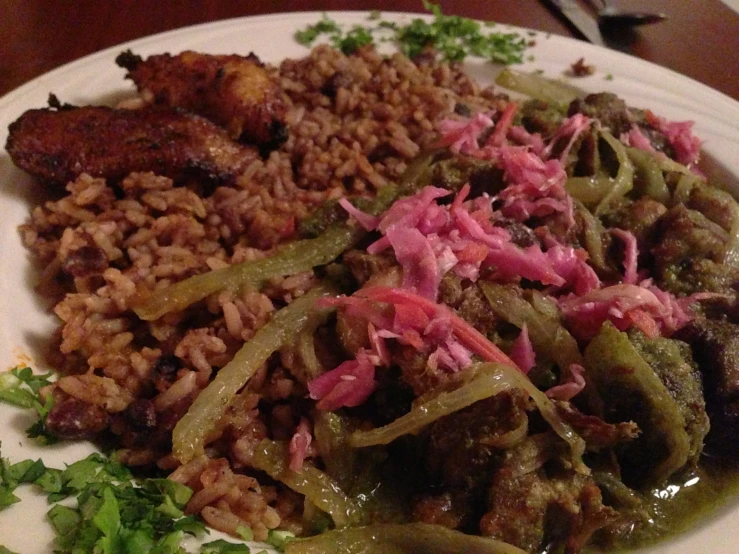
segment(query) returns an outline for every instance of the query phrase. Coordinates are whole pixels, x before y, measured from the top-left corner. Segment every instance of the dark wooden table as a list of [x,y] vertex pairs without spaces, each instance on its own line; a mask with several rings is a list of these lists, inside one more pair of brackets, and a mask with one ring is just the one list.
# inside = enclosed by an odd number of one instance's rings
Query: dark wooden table
[[[106,47],[147,35],[188,25],[239,16],[292,11],[370,9],[423,12],[421,0],[204,0],[196,2],[157,0],[77,0],[73,2],[41,0],[6,0],[0,10],[0,96],[55,67]],[[613,0],[619,6],[663,11],[669,15],[669,21],[621,34],[612,42],[621,50],[680,72],[739,100],[739,17],[718,0]],[[537,0],[440,0],[444,12],[517,25],[568,36],[575,36],[571,29]]]

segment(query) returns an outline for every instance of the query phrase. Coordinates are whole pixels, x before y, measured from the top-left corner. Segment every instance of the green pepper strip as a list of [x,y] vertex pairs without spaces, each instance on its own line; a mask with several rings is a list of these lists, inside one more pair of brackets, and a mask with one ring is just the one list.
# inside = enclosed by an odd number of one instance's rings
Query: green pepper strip
[[496,84],[510,90],[524,94],[530,97],[565,109],[574,99],[583,96],[583,92],[577,88],[565,83],[533,74],[515,71],[507,68],[500,72],[495,80]]
[[434,554],[526,554],[522,549],[495,539],[469,535],[438,525],[422,523],[400,524],[386,523],[329,531],[314,537],[293,540],[286,545],[285,554],[323,554],[327,552],[339,552],[347,554],[411,554],[415,553]]
[[329,475],[310,465],[304,464],[300,471],[294,471],[288,468],[287,462],[289,453],[287,444],[266,439],[261,441],[255,452],[252,462],[255,468],[264,471],[274,479],[286,485],[291,489],[303,495],[320,509],[329,514],[337,527],[344,527],[353,523],[356,524],[361,518],[360,509],[353,501],[346,496],[339,486]]
[[594,215],[599,216],[606,212],[612,202],[628,193],[633,187],[635,168],[627,153],[625,145],[619,141],[608,131],[600,130],[599,135],[610,147],[615,154],[618,162],[618,169],[615,177],[610,176],[603,168],[597,168],[595,175],[589,176],[568,178],[565,186],[568,193],[589,207],[595,206]]
[[603,270],[607,268],[605,255],[602,238],[605,232],[603,225],[598,218],[595,217],[581,201],[573,198],[573,202],[576,212],[580,217],[583,224],[584,244],[591,261],[596,268]]
[[315,308],[317,299],[336,294],[333,290],[325,286],[318,286],[276,313],[269,322],[258,330],[251,340],[245,343],[230,362],[218,371],[215,378],[197,397],[185,415],[176,425],[173,431],[173,453],[180,462],[185,463],[203,453],[207,436],[213,430],[231,401],[252,376],[273,353],[292,341],[301,330],[315,324],[316,318],[327,318],[334,308]]
[[480,400],[491,397],[501,392],[514,387],[517,381],[510,378],[508,369],[520,373],[519,371],[500,364],[492,363],[489,372],[485,372],[475,376],[468,382],[454,390],[441,392],[434,397],[413,407],[409,413],[382,427],[367,431],[355,431],[349,436],[348,444],[353,447],[363,447],[388,444],[403,435],[417,433],[435,420],[465,408]]
[[558,414],[556,407],[548,397],[534,386],[528,378],[517,369],[500,363],[483,363],[470,366],[466,371],[470,377],[465,381],[462,374],[459,378],[463,384],[456,389],[442,392],[427,400],[428,394],[405,415],[385,426],[367,431],[355,431],[348,437],[348,444],[353,447],[363,447],[389,443],[403,435],[417,433],[434,421],[469,406],[478,401],[512,388],[524,390],[535,402],[542,416],[559,436],[571,446],[573,468],[584,475],[590,471],[581,459],[585,449],[585,442]]
[[633,187],[635,169],[633,164],[627,153],[625,145],[618,140],[609,131],[601,130],[600,135],[608,144],[613,150],[616,155],[619,165],[618,171],[613,181],[611,189],[599,203],[595,210],[594,215],[599,216],[605,213],[613,201],[626,195]]
[[359,241],[366,232],[359,227],[346,225],[329,229],[317,238],[297,241],[283,247],[271,257],[253,261],[248,261],[225,268],[194,276],[160,290],[156,291],[133,306],[134,311],[142,320],[153,321],[170,312],[182,310],[210,295],[226,289],[237,290],[245,286],[257,287],[272,277],[295,274],[331,262]]
[[[494,313],[499,317],[520,328],[526,325],[533,345],[536,352],[540,352],[547,358],[551,360],[561,369],[568,368],[573,364],[583,365],[584,361],[579,349],[577,342],[557,317],[544,314],[525,299],[521,297],[513,287],[481,281],[480,286]],[[602,414],[602,402],[593,385],[588,378],[583,394],[586,401],[591,410],[597,414]],[[538,291],[533,291],[534,299],[539,295]]]
[[481,282],[480,287],[496,315],[521,328],[526,325],[535,349],[541,352],[561,368],[566,368],[573,364],[582,364],[582,358],[576,341],[560,322],[544,315],[536,310],[529,302],[520,296],[512,287],[488,282]]
[[637,179],[640,186],[640,195],[645,195],[656,200],[665,205],[669,203],[670,199],[670,192],[664,178],[663,172],[654,154],[629,146],[626,150],[630,159],[634,165]]

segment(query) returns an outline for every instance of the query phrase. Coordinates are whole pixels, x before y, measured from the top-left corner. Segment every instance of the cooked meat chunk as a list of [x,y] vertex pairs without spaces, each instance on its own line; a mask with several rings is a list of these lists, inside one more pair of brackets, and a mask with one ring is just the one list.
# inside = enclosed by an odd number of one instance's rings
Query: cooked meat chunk
[[[552,546],[552,551],[578,552],[594,532],[618,519],[617,512],[603,504],[600,490],[591,477],[560,469],[551,460],[549,469],[542,466],[552,454],[553,443],[543,435],[533,435],[516,448],[507,452],[507,460],[496,474],[489,490],[488,511],[481,519],[480,530],[483,535],[502,540],[529,552],[540,552]],[[520,454],[519,449],[530,453],[536,461],[532,468],[526,468],[522,460],[532,456]]]
[[688,209],[682,204],[672,208],[662,216],[656,224],[651,252],[655,280],[660,287],[679,295],[686,295],[698,291],[734,294],[733,285],[739,278],[739,271],[722,263],[728,235],[724,229],[697,211]]
[[710,185],[695,186],[691,192],[688,199],[687,204],[689,208],[700,212],[711,221],[722,227],[726,232],[730,232],[734,224],[736,208],[736,200],[727,192]]
[[636,238],[639,251],[644,257],[648,256],[648,250],[653,243],[652,239],[655,229],[655,224],[668,209],[659,202],[647,197],[643,197],[633,202],[626,202],[613,211],[607,214],[604,219],[606,226],[618,228],[631,232]]
[[426,457],[429,472],[433,481],[440,482],[445,489],[471,491],[488,488],[495,468],[500,462],[503,436],[520,425],[526,425],[526,395],[515,388],[512,392],[503,392],[491,398],[477,402],[469,407],[441,419],[434,423],[429,432],[429,450]]
[[521,123],[527,130],[533,133],[539,133],[546,137],[550,137],[555,133],[564,114],[556,107],[540,100],[532,99],[523,103],[521,110]]
[[524,437],[512,438],[512,430],[524,428],[527,424],[526,404],[527,399],[521,391],[516,390],[512,392],[504,392],[440,419],[431,426],[428,435],[427,449],[424,455],[427,474],[431,488],[415,500],[413,512],[416,518],[427,523],[433,523],[477,533],[479,521],[486,509],[486,495],[493,476],[504,456],[504,449]]
[[115,61],[128,70],[127,77],[133,80],[145,100],[154,103],[182,109],[201,115],[224,127],[230,137],[242,141],[271,147],[279,144],[287,138],[286,116],[287,104],[274,78],[254,54],[245,57],[237,55],[211,55],[187,51],[175,56],[164,54],[151,56],[145,60],[126,50]]
[[739,455],[739,443],[737,439],[739,432],[739,325],[727,321],[711,320],[699,318],[692,321],[674,335],[691,345],[702,376],[707,408],[711,423],[711,430],[707,439],[712,448]]
[[10,126],[6,149],[17,166],[40,179],[57,184],[64,184],[84,173],[117,181],[131,173],[149,171],[176,179],[194,176],[220,181],[231,181],[258,157],[255,151],[231,141],[223,130],[204,118],[167,108],[150,107],[139,110],[126,110],[97,106],[61,110],[45,109],[28,110]]
[[424,496],[417,500],[413,508],[413,519],[424,523],[440,525],[452,529],[458,529],[462,524],[464,520],[466,511],[466,503],[463,496],[459,497],[448,492],[435,496]]
[[375,282],[379,279],[388,274],[395,271],[399,267],[393,256],[386,253],[378,254],[370,254],[362,250],[350,250],[344,254],[343,261],[359,284],[362,287],[371,279]]
[[522,248],[526,248],[535,244],[540,244],[540,242],[534,231],[528,226],[508,218],[498,220],[493,224],[496,226],[502,228],[509,232],[511,236],[511,242]]
[[429,365],[429,356],[417,351],[414,347],[401,344],[397,342],[391,342],[388,347],[393,360],[401,369],[401,381],[413,389],[414,394],[419,396],[447,382],[450,376],[449,372],[437,365]]
[[703,449],[704,439],[709,429],[709,420],[707,414],[700,374],[689,347],[685,342],[659,337],[648,339],[639,331],[632,331],[629,338],[641,356],[661,380],[670,395],[676,403],[679,411],[685,421],[685,428],[690,441],[689,463],[696,463]]
[[598,451],[605,448],[611,448],[619,444],[636,438],[639,434],[638,426],[632,422],[609,423],[599,417],[581,412],[575,406],[568,402],[557,402],[557,408],[560,415],[584,440],[589,451]]
[[603,93],[590,94],[582,98],[575,99],[570,105],[568,111],[568,115],[572,115],[576,113],[581,113],[589,117],[596,118],[617,137],[622,133],[629,131],[634,123],[634,118],[625,102],[614,94],[605,92]]
[[504,188],[503,173],[501,169],[496,167],[488,161],[475,159],[471,157],[457,156],[449,159],[440,161],[432,166],[431,185],[447,189],[456,193],[466,184],[470,184],[470,197],[474,198],[484,193],[494,195]]
[[588,95],[583,98],[578,98],[571,103],[568,110],[570,116],[576,113],[581,113],[589,117],[597,119],[616,137],[631,130],[636,125],[647,138],[656,150],[663,152],[669,156],[674,158],[674,151],[666,137],[648,122],[644,112],[640,110],[629,108],[625,102],[613,93],[602,92]]
[[451,307],[461,318],[465,320],[491,340],[497,339],[496,325],[497,319],[489,303],[480,289],[476,284],[464,283],[456,274],[449,272],[443,278],[440,284],[439,295],[439,302]]

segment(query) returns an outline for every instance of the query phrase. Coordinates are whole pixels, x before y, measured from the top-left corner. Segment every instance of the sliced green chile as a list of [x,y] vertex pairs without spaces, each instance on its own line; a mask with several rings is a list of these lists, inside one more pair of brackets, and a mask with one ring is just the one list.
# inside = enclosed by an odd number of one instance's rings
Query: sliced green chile
[[597,168],[593,176],[573,177],[568,178],[566,182],[566,189],[568,193],[581,202],[587,207],[593,210],[594,216],[599,216],[606,212],[613,202],[624,196],[633,188],[635,171],[634,166],[626,151],[626,146],[614,137],[610,132],[601,129],[598,134],[601,139],[608,145],[614,153],[618,164],[618,168],[615,176],[611,176],[603,167]]
[[421,523],[409,524],[377,524],[331,531],[310,538],[293,540],[286,545],[285,554],[323,554],[331,552],[345,554],[527,554],[522,550],[509,544],[493,539],[469,535],[437,525]]
[[347,443],[347,437],[349,433],[349,427],[345,417],[335,412],[316,410],[314,414],[314,434],[321,456],[324,461],[326,473],[334,479],[341,486],[342,490],[348,491],[353,486],[355,478],[355,461],[356,451],[349,447]]
[[134,312],[143,320],[153,321],[168,313],[181,310],[215,293],[225,290],[238,290],[243,287],[257,288],[270,278],[299,273],[331,262],[353,245],[365,234],[364,230],[358,227],[346,225],[332,228],[317,238],[297,241],[282,248],[270,257],[258,260],[248,261],[225,268],[194,276],[154,292],[137,302],[133,307]]
[[526,325],[533,345],[536,351],[542,352],[547,358],[553,361],[561,368],[566,368],[573,364],[582,364],[582,358],[576,340],[564,327],[559,320],[547,316],[537,310],[525,299],[521,297],[513,287],[489,282],[481,282],[480,287],[496,315],[520,328]]
[[318,286],[277,312],[268,323],[261,327],[251,339],[244,344],[231,361],[218,371],[215,377],[197,397],[186,413],[176,424],[172,436],[174,456],[183,464],[203,453],[208,434],[212,432],[228,406],[239,391],[272,354],[291,342],[305,328],[315,325],[316,319],[327,318],[332,308],[316,309],[315,304],[319,298],[335,295],[335,291],[325,286]]
[[640,195],[645,195],[665,205],[669,203],[670,199],[670,192],[664,178],[663,172],[654,154],[646,151],[631,147],[627,147],[626,151],[635,168],[635,182],[639,189]]
[[642,432],[638,438],[619,449],[618,453],[628,485],[640,487],[659,485],[687,463],[691,448],[690,440],[686,430],[686,422],[677,405],[658,376],[640,355],[625,333],[618,331],[610,322],[606,322],[585,350],[585,365],[588,378],[593,381],[604,403],[606,419],[623,421],[634,420]]
[[566,83],[550,79],[534,74],[521,72],[506,68],[500,72],[495,80],[496,84],[510,90],[524,94],[532,98],[562,107],[567,107],[575,99],[583,95],[581,90]]
[[575,470],[586,475],[590,472],[581,459],[585,449],[585,443],[569,424],[560,417],[553,402],[541,391],[519,370],[510,366],[498,363],[482,363],[471,366],[459,377],[462,384],[455,389],[442,391],[435,395],[428,393],[413,407],[409,413],[382,427],[367,431],[355,431],[349,437],[348,444],[353,447],[363,447],[384,444],[388,444],[402,435],[417,433],[436,420],[508,389],[517,388],[523,390],[533,399],[543,418],[561,438],[570,445],[572,463]]
[[590,260],[596,268],[603,270],[607,268],[605,251],[603,245],[603,237],[605,233],[605,228],[599,219],[595,217],[581,201],[573,198],[573,202],[576,213],[581,217],[583,223],[584,245],[588,253]]
[[331,516],[335,525],[339,528],[358,523],[361,519],[360,509],[356,503],[347,497],[337,482],[324,472],[305,463],[300,471],[294,471],[288,468],[288,444],[265,439],[258,445],[253,458],[253,466],[257,469],[264,471],[274,479],[284,484],[296,492],[303,495],[317,507]]

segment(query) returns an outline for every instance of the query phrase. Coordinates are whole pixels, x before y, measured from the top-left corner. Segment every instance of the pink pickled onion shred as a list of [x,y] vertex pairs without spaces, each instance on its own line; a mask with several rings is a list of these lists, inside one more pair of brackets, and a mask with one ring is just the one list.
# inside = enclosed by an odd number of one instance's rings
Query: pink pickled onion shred
[[502,363],[517,367],[515,363],[503,352],[467,322],[452,312],[449,308],[435,303],[427,299],[405,290],[386,287],[372,287],[361,290],[357,293],[366,298],[379,302],[389,303],[396,307],[401,306],[413,305],[423,310],[430,319],[441,316],[449,318],[456,340],[471,351],[487,361]]
[[296,430],[289,443],[289,468],[293,471],[297,472],[301,470],[304,462],[308,455],[308,449],[312,441],[311,426],[307,418],[302,417]]
[[514,342],[511,349],[510,356],[511,358],[524,373],[528,373],[535,364],[535,352],[529,337],[527,326],[528,325],[524,324],[519,335]]
[[403,287],[416,292],[426,298],[435,299],[441,278],[436,256],[429,241],[417,228],[394,226],[387,230],[386,235],[395,253],[396,258],[403,269]]
[[334,410],[344,407],[355,407],[364,403],[377,386],[374,380],[375,370],[375,365],[364,348],[359,350],[356,359],[345,361],[334,369],[326,372],[308,383],[309,396],[314,400],[318,400],[316,407],[320,410]]
[[363,212],[357,208],[346,198],[341,198],[338,204],[366,230],[370,231],[374,230],[377,226],[379,222],[379,217]]
[[665,136],[675,152],[676,161],[689,167],[694,165],[699,161],[700,154],[701,140],[692,134],[693,121],[686,121],[674,122],[658,116],[647,109],[646,114],[646,121]]
[[627,145],[653,154],[657,152],[649,139],[637,125],[633,125],[631,129],[628,132],[621,135],[620,140]]
[[546,391],[546,395],[550,398],[555,400],[568,401],[581,392],[584,388],[586,383],[584,377],[584,367],[578,364],[571,364],[567,370],[565,377],[560,384],[554,386]]
[[617,229],[611,229],[611,233],[622,241],[625,247],[624,260],[624,275],[623,282],[627,284],[637,284],[638,280],[638,275],[637,271],[638,263],[638,247],[636,238],[631,232],[615,228]]

